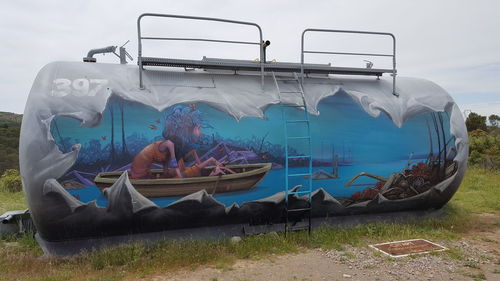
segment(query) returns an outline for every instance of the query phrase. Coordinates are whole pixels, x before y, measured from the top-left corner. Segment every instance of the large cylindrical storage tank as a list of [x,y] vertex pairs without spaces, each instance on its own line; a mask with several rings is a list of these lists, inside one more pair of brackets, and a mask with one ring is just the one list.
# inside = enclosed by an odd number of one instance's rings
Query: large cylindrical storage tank
[[[317,218],[334,216],[435,208],[440,208],[454,195],[464,175],[468,154],[466,129],[459,109],[450,96],[438,85],[422,79],[398,77],[394,96],[392,79],[350,78],[311,75],[303,81],[307,113],[299,106],[303,100],[296,94],[298,86],[291,73],[280,75],[278,92],[272,76],[266,75],[262,84],[260,75],[227,73],[212,71],[150,70],[144,72],[144,90],[139,87],[138,66],[93,63],[57,62],[46,65],[39,73],[32,88],[23,117],[20,145],[21,174],[31,213],[38,231],[38,238],[49,252],[68,241],[109,241],[133,235],[146,237],[187,229],[241,229],[241,225],[282,223],[286,188],[303,187],[312,179],[312,215]],[[288,204],[298,207],[303,206],[308,195],[290,194]],[[300,121],[309,118],[310,134]],[[308,175],[308,157],[312,158],[312,176]],[[77,247],[89,246],[82,242]]]

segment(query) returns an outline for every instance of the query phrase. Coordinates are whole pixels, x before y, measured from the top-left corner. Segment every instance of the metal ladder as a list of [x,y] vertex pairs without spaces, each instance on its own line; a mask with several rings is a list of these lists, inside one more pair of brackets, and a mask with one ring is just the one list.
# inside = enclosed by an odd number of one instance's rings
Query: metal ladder
[[[285,78],[277,79],[273,71],[272,76],[276,86],[282,110],[282,116],[284,124],[285,146],[285,213],[286,217],[285,230],[285,236],[288,231],[301,230],[307,229],[310,234],[311,228],[311,219],[312,203],[311,199],[312,187],[312,155],[311,136],[309,115],[303,89],[302,80],[298,77],[297,73],[293,73],[293,78]],[[306,141],[307,145],[307,155],[289,155],[289,140],[299,140]],[[292,159],[308,159],[308,167],[306,173],[290,173],[289,161]],[[307,196],[307,207],[293,208],[289,205],[289,195]],[[288,105],[283,103],[281,95],[286,93],[291,94],[300,94],[302,101],[302,105]],[[301,124],[305,127],[306,135],[294,136],[289,136],[289,124]],[[302,186],[296,190],[290,191],[289,180],[298,177],[307,178],[307,186]],[[286,112],[287,108],[303,109],[304,115],[304,119],[289,119]],[[281,91],[278,81],[289,81],[297,83],[297,91]],[[294,217],[302,219],[307,212],[307,224],[302,224],[296,225],[297,221],[290,223],[290,215],[298,213],[298,215]]]

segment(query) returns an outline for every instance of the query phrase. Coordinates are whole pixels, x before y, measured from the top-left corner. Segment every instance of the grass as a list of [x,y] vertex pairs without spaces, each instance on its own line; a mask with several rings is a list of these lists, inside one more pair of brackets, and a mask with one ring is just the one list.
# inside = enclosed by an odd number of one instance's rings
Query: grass
[[472,280],[477,281],[487,280],[485,275],[482,273],[478,273],[480,274],[469,274],[468,276],[472,278]]
[[[224,271],[232,269],[232,264],[238,259],[258,259],[275,254],[296,253],[310,248],[343,249],[345,245],[360,246],[390,240],[400,240],[418,237],[433,240],[449,240],[458,239],[471,230],[500,226],[500,221],[494,222],[471,218],[476,213],[488,212],[498,214],[498,206],[494,204],[500,199],[496,190],[500,177],[498,173],[473,168],[468,171],[463,184],[450,203],[446,205],[443,218],[395,223],[374,223],[345,228],[324,226],[314,230],[310,236],[305,232],[297,232],[287,236],[272,234],[246,237],[239,243],[233,244],[228,241],[195,240],[183,241],[164,241],[148,244],[131,244],[85,253],[79,256],[65,259],[41,258],[43,253],[31,235],[0,240],[0,267],[2,271],[0,280],[110,280],[119,280],[146,277],[163,272],[181,269],[192,270],[199,266],[207,265]],[[452,259],[464,260],[464,253],[451,249],[445,253]],[[15,193],[8,201],[17,206],[23,206],[24,200]],[[483,276],[473,276],[478,281]],[[346,254],[347,259],[352,258]]]
[[478,263],[473,261],[468,261],[464,263],[464,266],[471,268],[480,269],[480,267]]
[[23,192],[19,192],[13,193],[0,189],[0,215],[7,211],[12,210],[16,210],[27,209],[26,205]]
[[461,250],[453,248],[451,248],[444,252],[445,253],[446,253],[449,258],[456,260],[464,260],[465,258],[464,254]]
[[500,214],[500,191],[500,170],[488,170],[473,167],[469,168],[457,194],[453,197],[452,202],[465,209],[471,212],[478,213],[487,213]]

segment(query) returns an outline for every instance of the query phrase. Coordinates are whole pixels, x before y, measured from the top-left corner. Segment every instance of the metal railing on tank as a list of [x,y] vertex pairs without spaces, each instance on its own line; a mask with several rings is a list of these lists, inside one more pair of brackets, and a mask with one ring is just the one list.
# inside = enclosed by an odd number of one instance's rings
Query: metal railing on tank
[[[380,32],[357,31],[345,30],[321,29],[316,29],[311,28],[303,30],[301,38],[301,78],[303,83],[304,75],[304,54],[319,54],[342,55],[364,56],[383,57],[392,57],[392,69],[371,69],[371,66],[366,68],[366,75],[372,75],[369,73],[375,73],[377,76],[382,73],[391,73],[393,80],[393,95],[399,96],[396,91],[396,76],[397,72],[396,67],[396,38],[392,33]],[[356,34],[377,35],[386,36],[390,36],[392,39],[393,47],[392,54],[378,53],[367,53],[345,52],[324,51],[316,50],[305,50],[304,48],[305,34],[309,32],[339,33]]]
[[[182,67],[189,66],[201,68],[205,66],[213,66],[213,62],[205,64],[204,61],[160,58],[146,57],[142,57],[142,40],[184,41],[192,41],[218,43],[250,45],[255,45],[259,46],[259,51],[261,78],[261,82],[263,85],[264,77],[265,48],[269,43],[263,41],[262,29],[258,24],[250,22],[239,21],[217,18],[190,16],[163,14],[149,13],[141,14],[137,20],[138,38],[138,54],[139,76],[139,85],[142,90],[144,88],[143,81],[143,68],[145,65],[158,66],[165,66]],[[229,23],[234,24],[252,26],[257,27],[259,34],[259,41],[237,41],[216,39],[202,38],[174,37],[158,37],[142,36],[141,27],[141,20],[146,17],[173,18],[182,19],[206,21]],[[219,63],[222,69],[226,68],[223,61]]]

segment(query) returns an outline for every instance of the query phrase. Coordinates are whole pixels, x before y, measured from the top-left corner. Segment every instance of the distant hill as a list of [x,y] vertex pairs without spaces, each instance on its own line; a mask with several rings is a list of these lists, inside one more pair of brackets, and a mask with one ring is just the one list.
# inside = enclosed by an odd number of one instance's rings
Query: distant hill
[[9,124],[16,125],[20,125],[22,120],[23,115],[9,112],[0,112],[0,125],[3,124]]
[[0,112],[0,175],[4,173],[2,172],[7,169],[18,169],[19,167],[18,152],[20,127],[22,119],[22,115],[8,112]]

